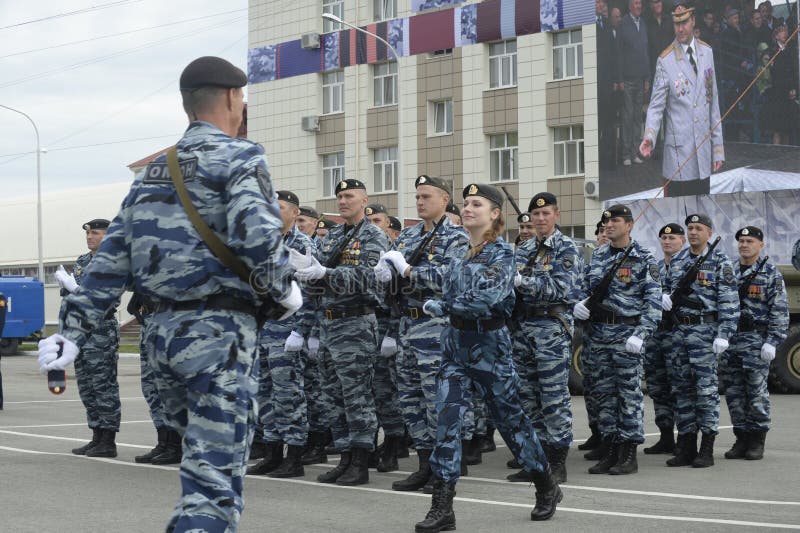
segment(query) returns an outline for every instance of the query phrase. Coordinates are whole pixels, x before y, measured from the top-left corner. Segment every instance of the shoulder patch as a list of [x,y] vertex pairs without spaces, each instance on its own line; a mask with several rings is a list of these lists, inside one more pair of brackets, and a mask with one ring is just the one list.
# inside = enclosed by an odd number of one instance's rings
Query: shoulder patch
[[565,255],[562,260],[562,264],[565,270],[571,270],[573,267],[575,263],[575,256],[571,255]]
[[263,195],[267,201],[271,203],[274,199],[275,194],[272,185],[269,171],[261,166],[257,166],[255,170],[256,178]]
[[734,280],[734,275],[732,267],[726,264],[723,268],[723,274],[724,280],[728,285],[733,284]]
[[[150,163],[147,167],[143,179],[143,183],[150,184],[164,184],[171,183],[171,178],[166,161]],[[185,182],[191,181],[195,178],[198,161],[196,157],[192,157],[179,162],[179,166]]]
[[674,43],[672,43],[664,49],[659,56],[659,58],[664,58],[667,56],[673,51],[674,47]]
[[660,280],[660,270],[657,264],[650,264],[649,267],[649,271],[650,275],[653,280],[658,281]]

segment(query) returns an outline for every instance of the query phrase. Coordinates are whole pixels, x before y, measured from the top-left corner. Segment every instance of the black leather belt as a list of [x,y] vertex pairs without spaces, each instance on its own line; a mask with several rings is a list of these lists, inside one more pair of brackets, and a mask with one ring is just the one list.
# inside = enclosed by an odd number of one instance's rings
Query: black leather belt
[[254,316],[258,315],[258,308],[253,304],[244,300],[227,295],[221,294],[215,294],[203,300],[175,301],[160,301],[154,304],[154,312],[196,310],[200,309],[207,310],[223,310],[244,313]]
[[541,307],[528,307],[524,309],[523,316],[519,317],[520,319],[541,318],[552,318],[559,319],[562,313],[568,312],[569,308],[565,305],[557,304],[556,305]]
[[429,318],[423,311],[423,307],[408,307],[402,309],[403,316],[405,316],[415,320],[422,318]]
[[387,319],[391,318],[391,313],[387,311],[385,311],[381,308],[375,308],[375,312],[376,318],[381,319]]
[[450,324],[455,328],[461,330],[477,331],[480,330],[487,331],[499,329],[506,325],[505,318],[496,318],[481,320],[471,320],[462,318],[455,315],[450,315]]
[[757,324],[753,323],[749,324],[744,324],[740,323],[737,328],[737,333],[756,332],[764,334],[768,334],[768,324]]
[[590,317],[590,322],[609,325],[638,325],[640,322],[640,316],[627,317],[618,315],[612,312],[605,313],[593,313]]
[[354,307],[349,309],[324,309],[324,315],[327,320],[333,320],[337,319],[361,316],[372,314],[376,311],[371,307]]
[[712,323],[717,322],[717,313],[706,313],[708,314],[692,315],[677,315],[677,325],[694,325]]

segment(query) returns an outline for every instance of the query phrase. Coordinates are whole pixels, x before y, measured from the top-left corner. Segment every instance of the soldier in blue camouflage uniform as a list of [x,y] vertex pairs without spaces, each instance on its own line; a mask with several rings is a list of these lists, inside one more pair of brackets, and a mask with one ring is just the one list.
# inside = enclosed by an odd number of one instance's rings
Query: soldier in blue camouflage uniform
[[341,453],[338,466],[317,477],[319,482],[346,485],[367,484],[369,454],[373,451],[377,422],[372,386],[374,362],[378,352],[378,327],[375,311],[382,289],[376,285],[373,269],[389,246],[386,234],[367,220],[364,211],[368,201],[365,184],[355,179],[346,179],[338,184],[335,189],[339,211],[346,222],[331,229],[322,244],[319,261],[310,255],[302,255],[292,250],[291,254],[296,280],[315,282],[314,287],[320,296],[319,314],[319,361],[324,389],[331,402],[330,422],[336,449]]
[[[604,455],[597,464],[589,469],[590,474],[631,475],[639,470],[635,448],[644,441],[643,418],[643,396],[640,383],[643,371],[642,353],[644,342],[654,331],[660,319],[661,286],[659,269],[651,253],[629,237],[634,222],[630,209],[623,205],[615,205],[604,211],[605,232],[610,242],[594,251],[585,271],[574,309],[575,319],[588,320],[587,329],[596,366],[592,370],[595,374],[595,389],[599,410],[598,423],[604,444]],[[599,285],[607,274],[612,275],[610,284],[604,294],[596,293]],[[627,258],[619,265],[621,255],[630,245],[631,251]]]
[[[671,313],[677,325],[674,331],[674,344],[668,353],[667,366],[670,380],[676,396],[675,420],[678,432],[678,455],[667,460],[667,466],[708,467],[714,465],[713,446],[718,430],[720,402],[718,388],[717,359],[729,346],[729,339],[735,332],[739,314],[739,302],[735,274],[730,261],[718,248],[705,260],[690,286],[692,295],[682,295],[687,300],[674,302],[675,290],[681,279],[700,257],[706,255],[707,245],[712,233],[712,220],[705,214],[692,214],[685,219],[689,245],[671,259],[667,284],[670,293],[663,296],[663,310]],[[703,433],[699,450],[697,444],[697,431]]]
[[[439,267],[435,281],[441,285],[442,300],[428,300],[423,306],[424,311],[433,316],[449,315],[450,322],[441,335],[442,363],[437,379],[437,424],[436,445],[430,461],[435,479],[431,507],[424,521],[415,525],[416,533],[436,532],[456,528],[452,502],[460,472],[461,452],[461,427],[464,414],[470,404],[473,387],[485,399],[493,420],[506,443],[536,484],[536,505],[531,514],[531,520],[547,520],[553,515],[562,496],[561,490],[551,474],[547,460],[532,423],[523,411],[518,394],[519,381],[511,357],[511,338],[506,325],[515,300],[513,288],[514,272],[513,247],[499,236],[504,226],[501,209],[503,195],[494,186],[470,183],[463,191],[465,204],[462,214],[464,226],[470,233],[470,251],[461,259],[454,259],[446,266]],[[383,258],[405,276],[413,276],[417,267],[410,267],[400,251],[390,251]]]
[[[115,313],[119,298],[113,302],[99,322],[93,329],[75,362],[75,374],[80,397],[86,411],[88,425],[93,433],[92,441],[71,451],[75,454],[93,457],[117,457],[115,438],[120,426],[121,409],[117,371],[119,340],[119,326]],[[68,275],[61,266],[55,275],[61,289],[62,298],[74,292],[85,280],[87,268],[96,256],[110,222],[105,219],[94,219],[82,225],[86,233],[87,246],[91,252],[79,256],[73,266],[73,275]],[[62,320],[66,309],[65,301],[62,301],[60,316]]]
[[[565,462],[572,439],[572,419],[571,398],[568,385],[571,349],[573,293],[583,269],[583,260],[574,242],[562,234],[556,226],[560,213],[555,195],[545,192],[534,196],[529,205],[529,215],[534,228],[534,235],[518,246],[515,255],[516,270],[515,283],[517,298],[512,319],[517,329],[514,333],[514,361],[521,380],[520,395],[526,413],[532,421],[541,440],[555,479],[560,483],[566,482],[567,474]],[[508,476],[509,481],[531,481],[524,470]]]
[[[304,298],[304,304],[299,312],[285,320],[267,320],[259,332],[259,362],[260,372],[257,398],[259,407],[259,421],[266,446],[265,457],[258,463],[248,468],[247,474],[266,475],[276,478],[302,477],[304,473],[301,457],[308,438],[307,406],[304,387],[305,363],[304,344],[314,324],[314,311],[308,298]],[[299,211],[299,199],[292,191],[276,191],[283,225],[283,242],[285,246],[304,255],[309,251],[313,256],[317,250],[310,238],[294,225]],[[285,459],[284,444],[288,445]]]
[[299,206],[299,212],[295,223],[298,230],[313,240],[315,238],[317,227],[320,217],[317,211],[313,208],[309,206]]
[[292,282],[287,251],[281,241],[281,222],[263,150],[257,143],[234,138],[241,122],[246,74],[221,58],[204,57],[191,62],[181,74],[180,87],[190,126],[166,159],[178,163],[192,203],[214,233],[252,273],[248,283],[223,264],[203,242],[179,199],[163,155],[136,177],[93,262],[85,273],[82,289],[66,298],[62,333],[39,342],[39,363],[41,372],[66,367],[123,291],[132,290],[155,302],[150,348],[157,366],[156,380],[169,425],[183,434],[182,493],[166,531],[236,532],[241,515],[243,482],[254,415],[254,396],[257,388],[256,343],[258,306],[270,300],[269,309],[286,308],[289,315],[303,303],[298,286]]
[[767,385],[770,363],[775,357],[776,349],[786,338],[789,325],[789,312],[784,281],[780,272],[775,266],[760,259],[759,255],[764,246],[762,229],[752,226],[748,226],[739,230],[735,236],[738,242],[739,260],[733,268],[738,280],[740,300],[740,316],[737,333],[731,338],[729,349],[724,352],[719,363],[719,375],[723,386],[736,440],[731,449],[725,453],[725,458],[759,460],[763,458],[765,438],[770,428],[770,403]]
[[[645,454],[671,454],[674,450],[675,441],[674,434],[675,393],[671,386],[666,361],[674,343],[672,318],[669,313],[662,311],[662,318],[657,330],[647,341],[644,357],[644,372],[648,393],[654,403],[655,422],[660,432],[660,437],[656,444],[643,450]],[[662,285],[662,293],[667,291],[666,283],[667,271],[672,257],[682,249],[686,241],[684,228],[676,223],[670,223],[661,228],[658,235],[664,258],[658,262]]]

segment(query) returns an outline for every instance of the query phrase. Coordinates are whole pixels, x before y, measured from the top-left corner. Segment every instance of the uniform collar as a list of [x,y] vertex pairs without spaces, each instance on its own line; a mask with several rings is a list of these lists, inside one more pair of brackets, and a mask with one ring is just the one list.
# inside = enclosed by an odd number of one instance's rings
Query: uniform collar
[[680,43],[681,49],[684,55],[688,57],[687,49],[691,46],[693,55],[696,59],[698,55],[697,45],[695,37],[693,36],[689,44],[683,45],[685,44]]

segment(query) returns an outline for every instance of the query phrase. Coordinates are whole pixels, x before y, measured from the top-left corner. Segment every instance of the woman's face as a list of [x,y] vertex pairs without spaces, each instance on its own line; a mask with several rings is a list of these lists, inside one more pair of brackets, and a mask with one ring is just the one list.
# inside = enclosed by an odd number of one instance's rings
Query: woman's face
[[461,213],[462,223],[465,228],[469,230],[476,229],[487,229],[495,218],[499,217],[499,209],[489,200],[481,196],[467,196],[464,200],[464,206]]

